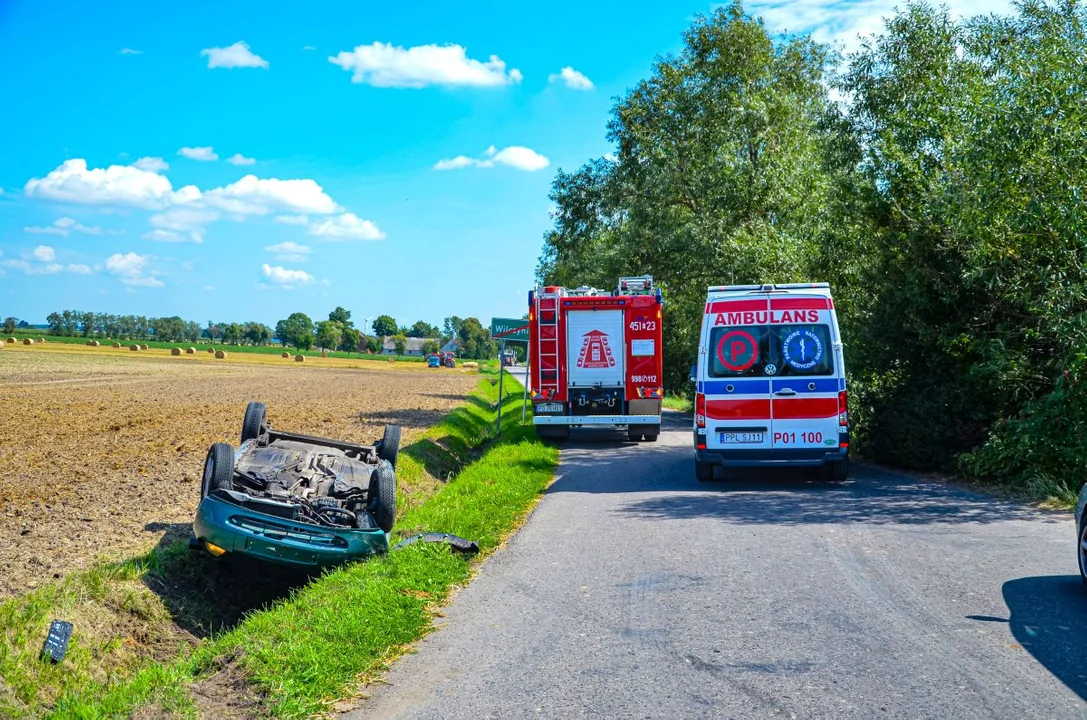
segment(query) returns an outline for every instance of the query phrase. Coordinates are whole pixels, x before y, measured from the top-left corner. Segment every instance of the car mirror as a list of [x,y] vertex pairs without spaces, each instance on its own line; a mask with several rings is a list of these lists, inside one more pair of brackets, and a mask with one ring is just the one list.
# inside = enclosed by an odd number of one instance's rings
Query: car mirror
[[692,365],[690,368],[689,381],[692,382],[696,382],[696,366]]

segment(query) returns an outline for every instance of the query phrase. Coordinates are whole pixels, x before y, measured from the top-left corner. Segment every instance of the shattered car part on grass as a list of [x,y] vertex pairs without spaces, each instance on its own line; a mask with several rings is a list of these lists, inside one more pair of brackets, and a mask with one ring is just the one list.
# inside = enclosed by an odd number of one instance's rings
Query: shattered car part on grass
[[406,538],[391,549],[396,550],[421,542],[426,543],[443,543],[448,545],[451,549],[461,553],[474,554],[479,552],[479,547],[477,542],[446,533],[433,532],[419,534]]
[[226,443],[216,443],[210,448],[204,469],[200,503],[194,523],[194,539],[189,543],[216,556],[242,555],[293,567],[320,569],[388,550],[388,535],[395,521],[396,491],[395,467],[400,443],[400,427],[387,425],[382,440],[371,446],[274,430],[268,422],[264,403],[252,402],[247,406],[238,450]]

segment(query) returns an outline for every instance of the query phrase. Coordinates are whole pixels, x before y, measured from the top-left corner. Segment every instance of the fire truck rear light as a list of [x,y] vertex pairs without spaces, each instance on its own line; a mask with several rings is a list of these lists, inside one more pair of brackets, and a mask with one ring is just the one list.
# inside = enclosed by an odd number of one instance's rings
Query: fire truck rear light
[[848,426],[848,396],[847,391],[843,390],[839,392],[839,426]]
[[696,393],[696,412],[695,417],[696,423],[696,427],[701,428],[705,428],[706,424],[706,401],[705,394],[701,393]]

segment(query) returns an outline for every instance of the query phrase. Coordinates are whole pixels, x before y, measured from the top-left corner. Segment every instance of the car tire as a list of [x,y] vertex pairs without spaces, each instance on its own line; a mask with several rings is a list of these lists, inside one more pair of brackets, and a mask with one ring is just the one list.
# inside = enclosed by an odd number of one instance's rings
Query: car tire
[[401,437],[401,427],[394,425],[385,425],[381,442],[377,449],[377,454],[380,459],[388,461],[394,470],[396,467]]
[[847,480],[849,476],[849,461],[847,457],[844,461],[832,464],[828,470],[827,477],[834,482],[842,482]]
[[241,440],[243,442],[257,438],[268,430],[268,426],[266,416],[266,407],[264,403],[256,402],[250,402],[246,409],[242,427]]
[[371,485],[376,482],[377,486],[376,492],[371,488],[370,511],[379,528],[386,533],[391,532],[395,521],[396,503],[396,481],[395,472],[391,464],[384,461],[377,470],[371,480]]
[[627,433],[627,437],[628,441],[635,442],[640,442],[643,436],[640,431],[632,430],[628,429]]
[[201,500],[219,489],[228,490],[233,490],[234,463],[234,451],[232,446],[226,443],[215,443],[211,447],[206,458],[202,479],[201,494]]
[[648,442],[656,442],[658,439],[658,434],[654,433],[655,434],[649,434],[643,435],[643,439]]
[[696,477],[699,482],[711,482],[714,478],[714,465],[696,460],[695,461],[695,473]]

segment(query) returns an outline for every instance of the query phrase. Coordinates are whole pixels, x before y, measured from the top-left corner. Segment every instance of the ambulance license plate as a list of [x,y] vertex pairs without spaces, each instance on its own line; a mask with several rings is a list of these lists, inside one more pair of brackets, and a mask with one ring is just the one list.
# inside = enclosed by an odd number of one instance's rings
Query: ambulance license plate
[[764,443],[765,437],[765,433],[761,432],[718,432],[720,444],[760,444]]
[[535,406],[535,412],[539,413],[556,412],[561,412],[563,409],[563,403],[540,403]]

